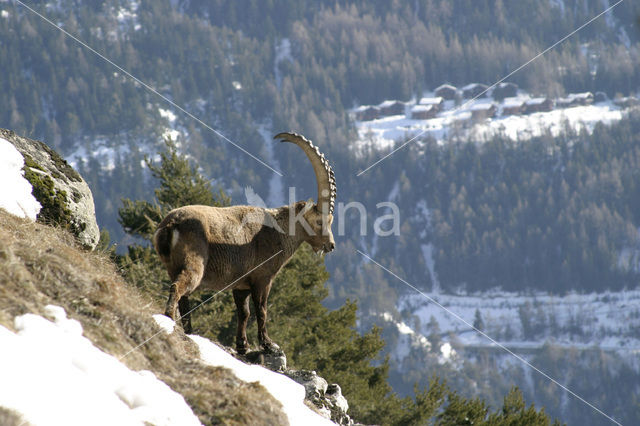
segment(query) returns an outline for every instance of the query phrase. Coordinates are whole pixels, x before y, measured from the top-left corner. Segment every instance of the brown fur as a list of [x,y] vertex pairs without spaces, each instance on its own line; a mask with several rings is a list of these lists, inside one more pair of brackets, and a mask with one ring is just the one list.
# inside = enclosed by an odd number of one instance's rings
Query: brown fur
[[[287,263],[301,243],[308,242],[315,251],[332,251],[335,245],[330,227],[333,219],[331,215],[323,217],[313,203],[301,201],[291,206],[285,206],[275,209],[266,209],[249,206],[216,207],[202,206],[186,206],[171,211],[160,224],[154,236],[154,245],[173,282],[166,308],[166,314],[175,320],[179,308],[186,332],[191,332],[188,296],[198,288],[220,291],[231,288],[238,313],[238,324],[236,342],[238,352],[245,353],[247,349],[246,327],[249,315],[249,296],[251,296],[257,316],[259,341],[265,350],[271,350],[277,347],[268,337],[266,328],[267,302],[273,279],[282,267]],[[291,214],[298,215],[302,212],[309,227],[297,222],[290,236],[289,219]],[[246,220],[255,217],[266,220]]]

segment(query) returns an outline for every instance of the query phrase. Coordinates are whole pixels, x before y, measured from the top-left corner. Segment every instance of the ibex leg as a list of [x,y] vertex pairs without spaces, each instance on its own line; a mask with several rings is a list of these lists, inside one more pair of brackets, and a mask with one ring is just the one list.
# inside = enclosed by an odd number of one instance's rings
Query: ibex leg
[[188,297],[190,297],[186,294],[180,298],[178,304],[178,308],[181,318],[183,326],[183,329],[186,334],[191,334],[192,332],[191,316],[190,311],[190,305]]
[[246,328],[250,314],[249,305],[249,300],[250,290],[239,290],[235,289],[232,291],[237,310],[237,326],[236,345],[236,349],[239,354],[245,354],[248,349],[248,342],[246,334]]
[[200,260],[195,260],[183,268],[171,286],[170,292],[165,311],[165,315],[166,315],[175,320],[177,316],[178,301],[184,296],[187,296],[196,289],[200,283],[203,276],[204,268],[204,263]]
[[251,294],[256,313],[258,333],[258,338],[261,345],[265,351],[273,351],[279,348],[268,336],[266,324],[267,316],[267,302],[271,286],[271,282],[267,282],[265,283],[252,283],[251,288]]

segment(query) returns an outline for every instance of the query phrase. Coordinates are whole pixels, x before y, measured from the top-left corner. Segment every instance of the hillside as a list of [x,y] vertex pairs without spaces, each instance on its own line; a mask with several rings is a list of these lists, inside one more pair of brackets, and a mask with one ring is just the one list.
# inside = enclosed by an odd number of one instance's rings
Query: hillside
[[[0,322],[3,342],[12,342],[11,349],[2,353],[3,385],[0,390],[4,408],[11,401],[26,411],[25,420],[41,424],[114,424],[136,424],[142,420],[156,424],[187,424],[191,409],[201,423],[262,424],[285,424],[287,417],[280,402],[259,384],[242,381],[229,369],[209,366],[200,360],[198,347],[177,328],[170,334],[164,333],[152,316],[161,311],[160,307],[123,282],[106,254],[87,252],[77,248],[71,236],[64,231],[17,218],[0,210]],[[167,406],[176,406],[184,396],[181,418]],[[171,388],[156,388],[154,376]],[[74,336],[80,333],[89,341],[76,343]],[[74,350],[69,354],[64,353],[66,344]],[[11,331],[19,334],[10,340]],[[136,373],[144,370],[152,373]]]
[[[347,112],[355,106],[395,99],[406,101],[445,82],[460,86],[477,80],[491,84],[613,3],[593,0],[533,1],[517,2],[421,1],[401,3],[326,0],[319,2],[277,1],[266,4],[247,1],[203,3],[186,0],[152,2],[117,0],[94,3],[64,1],[35,3],[34,10],[57,23],[167,98],[160,98],[19,4],[1,3],[0,35],[4,41],[0,65],[5,71],[1,84],[9,99],[0,105],[0,125],[45,141],[75,163],[93,188],[100,225],[119,241],[125,237],[116,220],[119,197],[146,198],[151,183],[140,166],[142,154],[156,152],[167,129],[184,139],[185,149],[199,160],[205,173],[237,198],[249,184],[265,199],[283,200],[290,184],[309,191],[314,185],[305,172],[294,167],[300,157],[268,147],[259,130],[272,134],[292,128],[323,144],[329,158],[335,158],[337,176],[345,176],[373,161],[353,159],[348,148],[358,142],[357,128]],[[604,91],[610,97],[637,92],[639,79],[637,4],[625,1],[559,46],[510,78],[530,94],[555,96],[584,91]],[[276,169],[286,170],[282,178],[228,143],[221,134]],[[374,184],[363,180],[353,183],[352,194],[361,194]],[[282,186],[278,194],[270,194],[272,178]],[[371,191],[379,199],[386,194]]]
[[[463,99],[460,94],[458,100],[444,100],[433,92],[425,92],[420,99],[407,102],[391,101],[386,102],[398,102],[402,108],[394,113],[378,113],[374,119],[360,120],[357,112],[372,108],[372,106],[363,106],[356,108],[353,113],[358,131],[358,138],[351,148],[357,152],[368,149],[384,150],[408,139],[432,139],[443,145],[449,141],[472,140],[478,141],[489,140],[497,135],[521,142],[526,142],[533,138],[546,134],[561,136],[569,130],[576,132],[585,131],[592,133],[597,123],[609,124],[617,122],[640,104],[636,97],[628,97],[610,101],[601,91],[599,101],[594,103],[592,93],[571,94],[567,97],[556,99],[549,97],[534,98],[522,91],[513,91],[514,96],[502,99],[486,95],[478,99]],[[537,102],[548,102],[548,106],[539,111],[526,111],[526,103]],[[420,108],[428,108],[426,117],[420,117]],[[584,102],[571,99],[581,95],[586,98]],[[439,102],[436,108],[424,104],[429,102]],[[374,106],[373,114],[381,108]]]

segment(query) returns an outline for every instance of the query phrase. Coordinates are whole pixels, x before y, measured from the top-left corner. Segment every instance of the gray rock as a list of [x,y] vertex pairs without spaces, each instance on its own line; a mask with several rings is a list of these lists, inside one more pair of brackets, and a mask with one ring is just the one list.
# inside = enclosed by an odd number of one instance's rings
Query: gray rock
[[337,423],[343,425],[349,425],[353,423],[347,414],[347,413],[349,407],[346,398],[342,395],[340,386],[336,384],[329,385],[325,394],[326,398],[330,404],[329,407],[332,414],[332,420]]
[[305,387],[305,399],[312,403],[317,408],[317,412],[337,424],[350,426],[353,425],[353,421],[347,413],[349,407],[346,398],[342,395],[341,390],[339,385],[335,384],[328,385],[328,382],[314,371],[304,370],[288,370],[283,373]]
[[25,161],[25,176],[32,185],[34,197],[40,202],[42,208],[37,218],[41,222],[63,227],[69,229],[77,238],[79,243],[89,249],[94,249],[98,243],[100,234],[95,215],[95,208],[92,193],[87,184],[77,172],[58,154],[44,143],[17,135],[12,131],[0,128],[0,137],[12,143],[23,156]]
[[275,372],[284,372],[286,369],[287,361],[286,356],[280,348],[276,346],[273,350],[267,351],[262,350],[256,351],[250,351],[243,355],[239,355],[234,349],[232,354],[237,358],[249,363],[261,365]]
[[323,378],[317,375],[316,371],[302,370],[287,370],[284,374],[304,386],[306,395],[305,398],[317,405],[316,401],[320,400],[324,396],[328,386],[328,382]]
[[317,375],[316,371],[306,370],[295,370],[286,368],[286,357],[283,351],[280,349],[268,351],[251,351],[243,355],[238,355],[234,350],[227,348],[228,352],[233,354],[237,358],[245,362],[256,364],[260,364],[272,370],[285,375],[305,387],[305,400],[313,404],[317,413],[339,425],[352,426],[354,422],[347,413],[349,406],[346,398],[342,395],[340,386],[336,384],[329,385],[325,379]]
[[271,370],[277,372],[281,372],[286,370],[287,366],[287,361],[286,356],[282,350],[278,348],[277,350],[266,352],[264,354],[264,365]]

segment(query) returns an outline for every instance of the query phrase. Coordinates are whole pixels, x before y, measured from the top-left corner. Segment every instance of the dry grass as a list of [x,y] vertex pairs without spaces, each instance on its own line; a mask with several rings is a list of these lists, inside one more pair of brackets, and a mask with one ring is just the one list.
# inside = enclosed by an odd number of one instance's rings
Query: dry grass
[[0,407],[0,425],[5,426],[29,426],[30,424],[23,419],[20,414],[12,410],[7,409],[3,407]]
[[[153,314],[162,312],[162,308],[126,284],[107,255],[83,251],[76,245],[71,234],[61,230],[17,218],[0,209],[0,324],[13,329],[13,317],[30,312],[42,315],[44,306],[51,304],[62,306],[70,317],[82,323],[85,336],[104,351],[119,358],[158,332],[159,328],[152,319]],[[240,382],[229,370],[206,366],[197,360],[197,347],[177,329],[171,336],[161,333],[122,359],[128,367],[135,370],[146,369],[152,371],[173,389],[182,394],[204,424],[285,424],[287,421],[279,403],[260,384]]]

